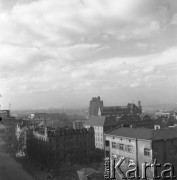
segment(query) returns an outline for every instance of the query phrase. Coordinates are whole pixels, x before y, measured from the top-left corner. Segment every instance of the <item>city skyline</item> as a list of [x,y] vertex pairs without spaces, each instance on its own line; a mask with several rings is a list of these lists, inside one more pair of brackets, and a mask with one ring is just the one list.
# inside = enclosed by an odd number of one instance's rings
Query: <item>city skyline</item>
[[0,103],[3,108],[8,108],[10,102],[13,109],[47,108],[51,107],[60,108],[64,107],[73,108],[88,107],[92,97],[100,96],[106,105],[126,105],[130,102],[137,104],[138,100],[141,100],[142,106],[146,105],[161,104],[177,104],[177,35],[177,2],[174,0],[163,0],[159,1],[149,0],[136,0],[132,1],[126,0],[84,0],[62,1],[54,0],[50,1],[44,0],[0,0],[0,84]]

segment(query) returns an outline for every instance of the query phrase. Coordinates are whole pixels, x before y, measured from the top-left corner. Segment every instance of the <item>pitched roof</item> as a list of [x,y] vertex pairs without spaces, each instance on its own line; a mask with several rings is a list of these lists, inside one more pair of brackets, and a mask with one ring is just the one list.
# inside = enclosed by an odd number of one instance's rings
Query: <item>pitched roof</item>
[[94,116],[89,119],[90,120],[85,121],[84,125],[85,123],[85,125],[96,126],[109,126],[116,125],[116,123],[115,118],[108,117],[102,116]]
[[96,126],[104,126],[106,117],[104,116],[95,116],[91,117],[89,120],[85,121],[84,125],[85,123],[85,125]]
[[164,139],[177,138],[177,128],[172,128],[160,129],[154,130],[156,129],[137,128],[130,128],[120,127],[113,130],[109,130],[111,131],[106,132],[106,135],[110,135],[117,136],[133,138],[142,139],[151,140]]
[[129,107],[125,106],[105,106],[104,108],[103,106],[103,111],[106,110],[112,110],[123,109],[127,109]]

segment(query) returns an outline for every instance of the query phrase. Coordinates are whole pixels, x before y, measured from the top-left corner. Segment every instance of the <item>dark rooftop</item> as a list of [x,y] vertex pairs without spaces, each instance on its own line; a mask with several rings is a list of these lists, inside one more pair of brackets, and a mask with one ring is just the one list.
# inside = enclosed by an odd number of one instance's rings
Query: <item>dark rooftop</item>
[[[47,132],[48,136],[63,136],[77,134],[87,134],[91,131],[85,128],[81,129],[76,129],[70,128],[72,129],[66,129],[60,128],[56,129],[49,127],[47,127]],[[42,134],[44,135],[45,130],[44,127],[37,127],[36,129],[35,127],[35,132],[39,132],[37,133]]]
[[162,139],[166,139],[177,138],[177,128],[172,128],[160,129],[154,130],[156,129],[137,128],[130,128],[120,127],[113,130],[109,130],[111,131],[106,132],[106,135],[110,135],[124,137],[135,138],[140,139],[153,140]]

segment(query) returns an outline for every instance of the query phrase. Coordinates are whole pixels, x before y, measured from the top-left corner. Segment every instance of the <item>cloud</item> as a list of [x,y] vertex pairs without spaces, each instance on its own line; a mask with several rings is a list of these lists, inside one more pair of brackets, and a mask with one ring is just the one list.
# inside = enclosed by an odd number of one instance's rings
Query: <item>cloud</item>
[[177,25],[177,14],[174,14],[171,20],[171,24],[176,25]]
[[149,73],[153,71],[154,70],[154,66],[149,66],[143,69],[144,74],[145,73]]
[[131,83],[130,86],[132,88],[139,86],[139,83]]
[[[160,1],[148,0],[143,1],[139,0],[132,1],[126,0],[82,0],[64,1],[52,0],[24,1],[20,0],[12,1],[7,1],[0,1],[0,69],[1,93],[5,94],[10,98],[17,102],[16,96],[28,94],[27,100],[30,101],[30,96],[35,98],[39,96],[39,103],[34,102],[40,106],[43,101],[42,97],[46,94],[48,101],[50,98],[55,101],[57,95],[59,99],[70,97],[72,98],[74,93],[81,93],[85,92],[91,95],[97,92],[101,92],[107,97],[115,91],[127,92],[131,96],[138,96],[137,91],[132,92],[132,90],[142,89],[145,93],[147,87],[161,89],[163,82],[170,81],[169,87],[174,87],[170,79],[175,81],[177,40],[176,29],[176,19],[177,3],[173,0],[169,1],[165,0]],[[24,105],[23,99],[20,106]],[[173,95],[175,91],[171,90]]]

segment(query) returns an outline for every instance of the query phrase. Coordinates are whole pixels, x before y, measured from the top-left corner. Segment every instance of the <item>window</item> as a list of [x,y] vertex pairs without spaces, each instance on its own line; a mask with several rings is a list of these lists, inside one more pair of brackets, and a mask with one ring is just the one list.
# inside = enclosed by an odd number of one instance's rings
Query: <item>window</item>
[[124,150],[124,144],[119,144],[119,148],[120,150]]
[[108,151],[106,151],[106,157],[109,157],[110,156],[110,152]]
[[144,156],[148,156],[149,158],[150,154],[150,149],[146,148],[144,148]]
[[112,148],[115,149],[116,149],[116,143],[114,142],[112,142]]
[[109,141],[107,140],[106,139],[105,143],[108,148],[109,146]]
[[128,145],[128,148],[127,149],[129,153],[133,153],[133,146],[132,145]]

